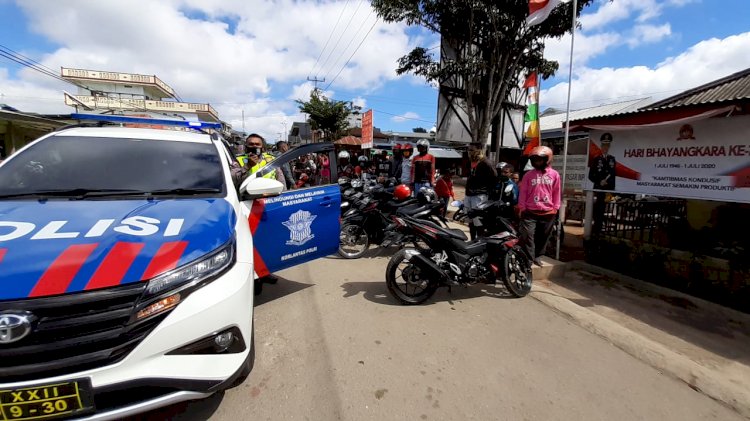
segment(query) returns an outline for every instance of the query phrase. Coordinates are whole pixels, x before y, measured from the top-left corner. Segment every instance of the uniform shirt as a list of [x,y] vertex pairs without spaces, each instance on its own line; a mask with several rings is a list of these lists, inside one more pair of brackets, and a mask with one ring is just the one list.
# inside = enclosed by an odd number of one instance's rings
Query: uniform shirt
[[555,213],[559,210],[561,201],[561,188],[560,175],[554,168],[549,167],[542,171],[534,169],[526,173],[521,182],[518,206],[521,211],[527,211],[538,214],[551,214]]
[[428,183],[434,186],[435,164],[435,157],[428,153],[424,155],[417,154],[412,160],[412,183]]
[[589,173],[589,180],[592,181],[594,189],[605,190],[615,190],[616,172],[616,159],[611,155],[598,155],[592,162]]

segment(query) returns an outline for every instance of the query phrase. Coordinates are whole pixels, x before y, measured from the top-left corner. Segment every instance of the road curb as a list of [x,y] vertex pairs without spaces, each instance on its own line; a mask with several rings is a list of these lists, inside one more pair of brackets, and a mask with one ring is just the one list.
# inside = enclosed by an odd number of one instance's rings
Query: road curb
[[547,288],[535,284],[529,296],[564,315],[583,328],[611,342],[612,344],[649,365],[688,384],[693,389],[729,406],[745,417],[750,419],[750,391],[722,377],[720,373],[700,365],[687,357],[671,350],[661,344],[651,340],[596,313],[578,305]]

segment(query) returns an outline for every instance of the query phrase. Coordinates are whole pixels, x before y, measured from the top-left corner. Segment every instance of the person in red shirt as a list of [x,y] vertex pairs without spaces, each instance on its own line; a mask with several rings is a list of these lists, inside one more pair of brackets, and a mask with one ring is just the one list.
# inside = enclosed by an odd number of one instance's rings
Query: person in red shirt
[[444,204],[443,212],[442,216],[445,217],[447,210],[448,205],[451,199],[455,200],[455,195],[454,195],[452,178],[453,174],[453,170],[446,170],[442,175],[435,185],[435,192],[437,196]]
[[421,188],[426,187],[433,187],[435,184],[435,157],[428,153],[429,147],[429,141],[422,139],[417,142],[417,146],[418,154],[412,159],[411,172],[411,180],[414,185],[414,195],[418,194]]

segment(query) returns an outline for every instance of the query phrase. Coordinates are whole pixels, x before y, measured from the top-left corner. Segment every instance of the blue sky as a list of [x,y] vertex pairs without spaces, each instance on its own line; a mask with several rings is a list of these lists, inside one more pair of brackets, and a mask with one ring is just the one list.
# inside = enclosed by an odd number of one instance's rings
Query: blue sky
[[[438,38],[418,28],[376,22],[366,1],[283,0],[275,6],[267,1],[220,0],[216,1],[182,0],[144,2],[65,0],[57,1],[31,0],[20,2],[0,0],[0,43],[58,70],[62,66],[156,74],[177,90],[185,100],[212,103],[226,120],[240,127],[240,115],[244,109],[247,129],[273,135],[300,118],[293,100],[305,95],[312,86],[305,77],[328,75],[323,87],[336,99],[355,101],[375,110],[375,125],[384,130],[410,131],[414,127],[432,128],[436,120],[437,91],[415,76],[395,76],[396,59],[415,46],[434,47]],[[573,109],[642,96],[663,97],[750,66],[750,0],[601,0],[585,11],[582,18],[583,30],[577,34],[573,86]],[[31,71],[0,57],[0,101],[25,110],[41,112],[70,112],[62,103],[62,90],[75,88]],[[541,106],[563,107],[567,90],[567,61],[569,38],[548,42],[547,57],[561,61],[561,70],[555,78],[542,82]],[[329,83],[363,38],[362,45],[330,87]],[[322,69],[317,68],[330,55],[329,63]],[[370,36],[364,36],[374,22]],[[320,54],[324,59],[313,66]]]

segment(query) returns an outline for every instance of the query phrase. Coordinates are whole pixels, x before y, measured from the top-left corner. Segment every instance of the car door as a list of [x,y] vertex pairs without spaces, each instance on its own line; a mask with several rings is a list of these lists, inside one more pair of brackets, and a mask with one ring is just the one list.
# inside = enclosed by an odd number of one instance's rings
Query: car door
[[[259,277],[336,253],[339,243],[340,219],[340,190],[337,183],[333,144],[301,145],[278,157],[251,177],[275,178],[276,171],[293,175],[294,183],[279,195],[275,197],[251,200],[241,196],[241,207],[248,219],[253,237],[255,273]],[[329,166],[327,170],[309,165],[303,157],[316,156],[324,153],[329,159]]]

